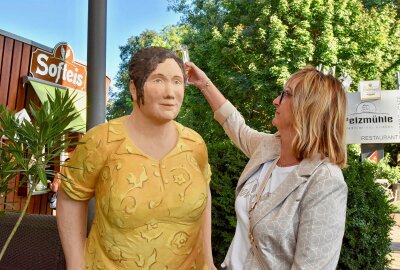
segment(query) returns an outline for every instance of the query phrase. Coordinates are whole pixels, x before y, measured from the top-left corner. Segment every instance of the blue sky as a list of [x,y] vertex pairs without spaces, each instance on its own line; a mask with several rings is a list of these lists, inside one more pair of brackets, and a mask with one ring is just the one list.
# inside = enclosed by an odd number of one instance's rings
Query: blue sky
[[[69,43],[74,51],[75,57],[86,63],[87,57],[87,28],[88,0],[0,0],[0,29],[4,30],[52,48],[59,42],[64,41]],[[167,25],[176,24],[179,20],[179,15],[167,10],[168,0],[107,0],[107,74],[113,78],[118,70],[118,66],[120,62],[119,53],[119,46],[126,44],[129,37],[138,35],[147,29],[152,30],[159,31]]]

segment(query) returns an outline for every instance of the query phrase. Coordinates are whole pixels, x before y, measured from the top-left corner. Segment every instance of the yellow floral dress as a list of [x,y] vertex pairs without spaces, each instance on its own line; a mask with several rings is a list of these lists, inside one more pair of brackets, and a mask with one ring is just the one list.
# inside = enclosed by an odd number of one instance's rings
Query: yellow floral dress
[[78,145],[64,173],[71,180],[61,183],[65,193],[75,200],[87,200],[95,195],[96,200],[96,215],[86,245],[86,269],[207,269],[203,251],[202,226],[202,215],[207,204],[207,191],[211,175],[205,143],[200,136],[192,130],[174,122],[179,133],[179,138],[175,147],[161,160],[156,160],[148,156],[135,146],[128,136],[124,124],[126,116],[92,128],[84,137],[85,144]]

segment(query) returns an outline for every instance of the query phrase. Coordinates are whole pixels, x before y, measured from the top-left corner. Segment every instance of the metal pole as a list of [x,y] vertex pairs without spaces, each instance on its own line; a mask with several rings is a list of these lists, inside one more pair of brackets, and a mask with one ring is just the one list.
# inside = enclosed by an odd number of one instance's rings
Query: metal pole
[[400,89],[400,72],[397,72],[397,84],[399,91]]
[[[87,78],[87,130],[105,121],[105,109],[106,67],[106,29],[107,7],[107,0],[89,0],[88,13],[88,33],[87,66],[88,73]],[[88,221],[87,226],[89,233],[95,212],[95,202],[93,198],[89,203],[88,212]]]
[[88,62],[87,67],[88,71],[87,78],[87,130],[101,123],[105,123],[105,98],[106,76],[106,26],[107,4],[107,0],[89,0],[88,17],[88,41],[87,60]]

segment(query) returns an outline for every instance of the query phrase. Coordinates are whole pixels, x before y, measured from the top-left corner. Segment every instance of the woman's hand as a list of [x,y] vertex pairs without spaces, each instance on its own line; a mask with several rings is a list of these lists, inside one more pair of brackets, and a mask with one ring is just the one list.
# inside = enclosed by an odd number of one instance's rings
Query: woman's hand
[[192,62],[185,62],[185,69],[187,73],[188,83],[197,87],[205,97],[213,111],[215,111],[227,100],[218,89],[212,82],[205,73]]
[[50,183],[50,187],[51,191],[56,192],[58,191],[59,186],[61,179],[59,173],[57,173],[52,183]]
[[210,81],[210,80],[205,73],[192,62],[185,62],[185,69],[187,73],[187,76],[188,84],[196,86],[199,90],[204,89],[204,88]]

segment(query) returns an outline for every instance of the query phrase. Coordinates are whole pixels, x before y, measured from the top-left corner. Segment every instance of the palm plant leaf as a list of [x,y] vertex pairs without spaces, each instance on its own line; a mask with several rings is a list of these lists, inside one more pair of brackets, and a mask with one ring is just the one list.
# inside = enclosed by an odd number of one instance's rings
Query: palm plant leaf
[[[0,105],[0,137],[7,140],[0,145],[0,196],[4,196],[9,192],[8,183],[20,173],[24,176],[21,182],[26,181],[29,176],[31,186],[34,187],[40,182],[47,186],[47,176],[53,176],[57,173],[51,165],[58,164],[64,166],[57,161],[61,153],[71,146],[78,143],[71,141],[68,135],[74,128],[68,126],[80,115],[75,109],[73,101],[77,94],[71,94],[67,91],[57,90],[53,99],[48,93],[47,97],[48,101],[44,102],[40,107],[32,102],[29,105],[29,112],[34,120],[32,122],[25,120],[19,122],[14,113]],[[0,255],[0,261],[3,256],[6,249],[20,223],[29,203],[32,194],[33,188],[31,188],[28,193],[28,197],[20,217],[15,225],[13,230],[2,249]],[[65,180],[65,175],[61,177]]]

